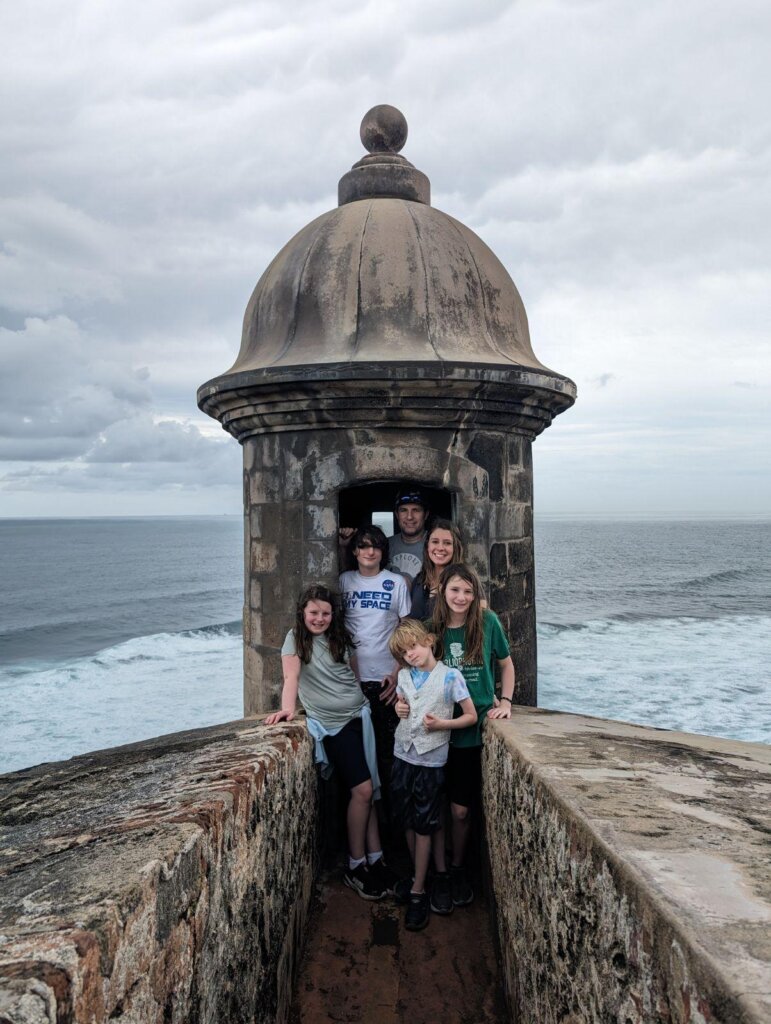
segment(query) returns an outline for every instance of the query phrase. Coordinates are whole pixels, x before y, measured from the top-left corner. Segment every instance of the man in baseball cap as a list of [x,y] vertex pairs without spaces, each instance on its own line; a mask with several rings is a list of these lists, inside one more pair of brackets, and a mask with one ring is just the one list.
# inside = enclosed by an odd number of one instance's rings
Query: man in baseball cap
[[395,505],[395,514],[399,531],[389,540],[389,556],[388,569],[402,574],[411,581],[421,569],[426,536],[426,525],[429,515],[428,503],[420,490],[416,486],[404,485],[398,489]]

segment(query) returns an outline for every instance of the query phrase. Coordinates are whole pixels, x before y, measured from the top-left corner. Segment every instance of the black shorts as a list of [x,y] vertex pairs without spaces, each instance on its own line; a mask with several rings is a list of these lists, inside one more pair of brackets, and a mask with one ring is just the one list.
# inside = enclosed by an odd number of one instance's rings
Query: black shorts
[[364,753],[362,719],[358,717],[351,720],[335,735],[325,737],[323,741],[328,759],[343,780],[346,786],[351,789],[369,779],[371,775]]
[[443,767],[435,767],[414,765],[395,757],[393,763],[391,779],[391,804],[394,823],[405,829],[410,829],[421,835],[429,835],[441,828],[445,771]]
[[479,802],[481,794],[481,746],[465,747],[456,747],[451,745],[447,765],[447,783],[448,795],[451,802],[466,807],[474,806]]

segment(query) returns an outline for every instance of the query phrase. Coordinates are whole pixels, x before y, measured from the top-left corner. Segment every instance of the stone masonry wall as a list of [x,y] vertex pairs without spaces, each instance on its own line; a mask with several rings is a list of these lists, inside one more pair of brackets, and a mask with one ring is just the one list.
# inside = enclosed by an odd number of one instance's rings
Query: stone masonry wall
[[226,1022],[283,1022],[287,1017],[292,981],[313,884],[316,782],[311,743],[303,724],[270,729],[255,721],[242,721],[100,752],[0,777],[0,1020],[5,1024],[60,1024],[120,1021],[129,1024],[222,1024]]
[[504,980],[515,1021],[528,1024],[758,1024],[771,1019],[771,894],[770,861],[771,750],[765,747],[543,711],[516,709],[512,720],[487,728],[483,762],[486,821]]
[[[453,493],[457,520],[467,541],[467,558],[489,587],[491,607],[500,615],[511,641],[518,681],[517,700],[525,705],[536,703],[536,666],[532,502],[531,442],[523,436],[489,430],[337,429],[263,434],[244,441],[245,575],[244,624],[245,713],[263,713],[279,706],[281,683],[280,647],[293,621],[297,595],[308,583],[321,581],[336,588],[338,575],[337,544],[339,490],[368,482],[412,480]],[[373,409],[385,402],[373,396]]]

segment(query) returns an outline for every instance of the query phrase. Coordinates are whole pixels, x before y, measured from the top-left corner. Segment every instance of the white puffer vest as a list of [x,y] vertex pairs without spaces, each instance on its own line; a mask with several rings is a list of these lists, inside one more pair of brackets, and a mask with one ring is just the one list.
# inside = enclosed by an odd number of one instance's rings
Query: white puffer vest
[[407,751],[412,744],[420,755],[449,742],[450,730],[427,731],[423,723],[424,714],[430,713],[440,718],[449,719],[453,717],[454,701],[445,699],[445,677],[450,669],[443,662],[439,661],[427,679],[419,689],[415,687],[409,669],[400,669],[398,677],[398,685],[410,706],[410,716],[406,719],[400,719],[395,733],[402,748]]

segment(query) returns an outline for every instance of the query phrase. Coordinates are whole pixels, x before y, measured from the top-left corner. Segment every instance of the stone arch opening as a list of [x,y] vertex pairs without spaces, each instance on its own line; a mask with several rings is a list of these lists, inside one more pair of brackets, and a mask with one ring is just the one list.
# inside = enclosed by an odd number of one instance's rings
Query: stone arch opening
[[[401,479],[370,482],[341,489],[338,495],[338,520],[340,527],[355,527],[372,524],[379,525],[388,536],[395,532],[394,507],[399,491],[404,488],[405,481]],[[456,521],[456,496],[447,489],[424,485],[419,482],[410,481],[419,489],[429,504],[431,515]]]

